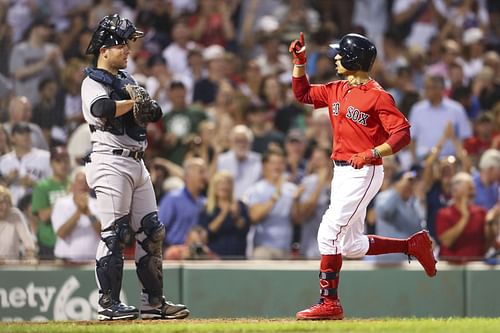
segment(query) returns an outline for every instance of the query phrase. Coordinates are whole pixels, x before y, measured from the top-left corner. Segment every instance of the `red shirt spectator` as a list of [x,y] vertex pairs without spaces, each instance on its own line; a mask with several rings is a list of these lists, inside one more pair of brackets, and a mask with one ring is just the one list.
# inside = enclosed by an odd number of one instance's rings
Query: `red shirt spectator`
[[[448,247],[442,244],[440,250],[440,257],[447,260],[460,262],[481,259],[485,253],[485,222],[486,210],[482,207],[472,204],[468,206],[470,216],[463,231],[451,246]],[[459,223],[462,215],[459,209],[454,204],[453,206],[445,207],[438,212],[436,224],[438,237],[454,226]]]
[[464,147],[468,154],[472,156],[473,159],[478,160],[482,153],[486,150],[492,147],[493,138],[495,134],[494,131],[494,123],[493,116],[488,113],[483,113],[478,116],[475,122],[474,127],[474,135],[464,140]]
[[471,175],[465,172],[459,172],[451,179],[451,189],[453,204],[448,207],[441,208],[437,213],[436,224],[436,233],[441,245],[440,252],[440,258],[458,263],[482,259],[486,252],[488,246],[496,236],[496,228],[492,228],[492,224],[486,222],[498,218],[498,210],[491,210],[487,215],[486,209],[472,204],[475,194],[475,186]]

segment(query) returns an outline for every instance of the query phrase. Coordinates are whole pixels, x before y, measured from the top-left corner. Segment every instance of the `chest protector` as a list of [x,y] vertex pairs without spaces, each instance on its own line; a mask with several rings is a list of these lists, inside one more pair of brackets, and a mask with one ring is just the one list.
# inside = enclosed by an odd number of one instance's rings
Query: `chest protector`
[[[130,99],[129,95],[125,89],[125,85],[130,84],[136,84],[135,80],[125,71],[119,71],[116,76],[105,70],[96,68],[85,68],[85,74],[95,81],[96,81],[106,86],[111,89],[110,98],[117,101]],[[134,119],[132,111],[127,113],[119,117],[111,117],[106,119],[105,124],[102,130],[107,131],[115,135],[127,135],[133,139],[138,141],[142,141],[146,140],[146,129],[137,125]]]

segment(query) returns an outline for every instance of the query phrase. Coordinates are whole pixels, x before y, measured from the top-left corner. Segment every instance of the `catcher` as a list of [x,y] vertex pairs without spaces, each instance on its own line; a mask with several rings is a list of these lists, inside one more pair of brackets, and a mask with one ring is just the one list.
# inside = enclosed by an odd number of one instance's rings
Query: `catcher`
[[[83,112],[91,131],[92,151],[87,160],[86,167],[87,182],[96,192],[99,215],[102,222],[101,239],[96,256],[96,278],[99,290],[98,320],[136,319],[140,316],[144,319],[176,319],[188,317],[189,312],[185,305],[167,302],[163,295],[162,256],[162,246],[165,230],[158,218],[155,196],[149,173],[142,159],[147,144],[146,137],[146,123],[158,121],[162,116],[161,109],[145,90],[137,85],[134,79],[125,71],[129,50],[128,42],[144,36],[128,19],[121,18],[115,14],[103,18],[94,33],[86,52],[94,56],[94,66],[86,69],[86,75],[81,88]],[[123,268],[123,249],[131,237],[135,237],[137,244],[135,253],[136,271],[142,287],[141,309],[121,303],[120,296]]]

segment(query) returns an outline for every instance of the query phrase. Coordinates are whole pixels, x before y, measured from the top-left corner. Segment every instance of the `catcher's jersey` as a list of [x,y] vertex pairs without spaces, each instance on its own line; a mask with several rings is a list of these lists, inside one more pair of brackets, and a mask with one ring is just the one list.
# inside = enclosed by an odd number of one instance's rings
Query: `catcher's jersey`
[[[103,128],[105,125],[105,119],[94,117],[90,111],[93,103],[102,98],[111,98],[112,88],[99,82],[98,82],[87,76],[83,81],[81,89],[82,101],[82,106],[84,117],[87,123],[96,127],[97,128]],[[93,151],[100,151],[119,148],[133,150],[145,150],[147,146],[147,141],[145,140],[139,141],[134,139],[125,133],[117,135],[107,131],[98,130],[91,133],[91,139],[93,146]]]
[[297,99],[302,103],[314,104],[314,108],[328,107],[330,119],[333,131],[333,146],[332,160],[348,160],[352,155],[384,143],[391,134],[410,127],[409,122],[397,108],[391,95],[384,90],[376,81],[371,80],[361,86],[350,86],[346,80],[342,80],[320,85],[310,85],[306,75],[299,78],[293,78],[293,89]]

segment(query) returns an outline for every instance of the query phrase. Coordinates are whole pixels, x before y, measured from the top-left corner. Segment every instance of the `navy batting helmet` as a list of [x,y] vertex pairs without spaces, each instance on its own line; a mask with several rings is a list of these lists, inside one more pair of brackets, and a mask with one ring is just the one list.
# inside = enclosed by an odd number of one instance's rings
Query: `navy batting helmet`
[[375,45],[370,40],[363,36],[355,33],[351,33],[342,37],[342,38],[338,44],[331,44],[330,46],[340,54],[342,58],[340,61],[343,67],[351,71],[357,71],[359,70],[368,72],[371,68],[377,55],[377,51]]
[[101,20],[98,27],[94,33],[85,54],[98,54],[100,48],[104,46],[111,46],[123,44],[126,44],[128,40],[134,40],[143,37],[144,35],[143,31],[138,31],[132,22],[126,18],[122,18],[117,14],[106,16]]

